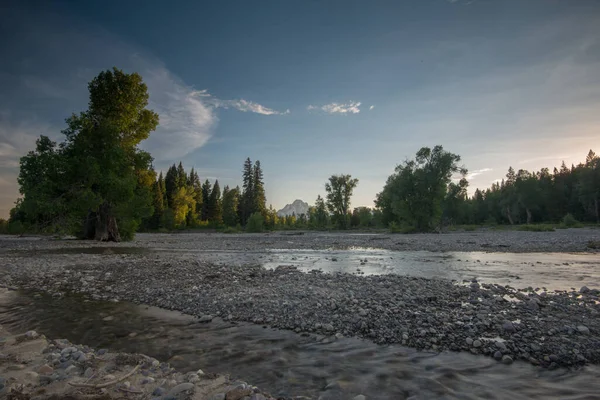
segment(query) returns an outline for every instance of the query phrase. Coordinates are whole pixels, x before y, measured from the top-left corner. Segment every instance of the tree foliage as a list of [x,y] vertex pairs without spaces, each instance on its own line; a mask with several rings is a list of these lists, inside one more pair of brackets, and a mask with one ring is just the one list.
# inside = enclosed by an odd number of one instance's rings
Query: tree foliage
[[63,132],[65,139],[60,145],[43,136],[36,142],[36,148],[21,159],[19,179],[20,191],[23,197],[15,213],[23,222],[39,229],[77,234],[81,237],[105,241],[131,238],[143,218],[152,214],[154,172],[151,168],[152,156],[136,147],[158,126],[158,115],[147,108],[148,98],[147,88],[138,73],[128,74],[115,68],[102,72],[88,84],[90,98],[88,110],[67,118],[67,127]]
[[347,229],[349,225],[349,210],[351,197],[354,190],[358,183],[358,179],[352,178],[351,175],[333,175],[329,178],[329,182],[325,186],[327,202],[326,203],[328,210],[332,213],[332,217],[339,228],[343,229]]
[[414,160],[408,160],[396,167],[395,173],[389,177],[382,192],[377,195],[376,204],[382,211],[388,223],[406,224],[420,231],[428,231],[439,224],[442,214],[442,205],[448,191],[448,186],[451,182],[452,175],[458,172],[466,175],[466,170],[458,165],[461,156],[445,151],[442,146],[436,146],[432,149],[424,147],[418,151]]

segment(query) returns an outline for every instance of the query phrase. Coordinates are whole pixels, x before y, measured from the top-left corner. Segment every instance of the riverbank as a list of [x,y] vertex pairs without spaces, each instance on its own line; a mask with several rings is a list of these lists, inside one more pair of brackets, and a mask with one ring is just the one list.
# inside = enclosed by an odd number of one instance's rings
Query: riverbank
[[[600,317],[599,292],[592,287],[571,291],[519,290],[509,287],[473,281],[458,285],[448,280],[393,275],[365,276],[346,274],[302,273],[290,265],[267,270],[259,266],[232,267],[204,262],[198,254],[179,251],[178,245],[191,242],[179,241],[180,235],[170,235],[167,240],[174,242],[170,251],[117,254],[112,250],[104,254],[49,253],[7,252],[2,255],[0,285],[43,291],[59,296],[66,292],[83,293],[93,299],[124,300],[180,311],[208,322],[216,318],[232,321],[243,321],[308,334],[365,338],[380,344],[396,343],[417,349],[435,351],[462,351],[489,356],[508,364],[518,359],[548,368],[581,366],[587,363],[600,364]],[[166,237],[159,236],[144,239],[147,244],[156,241],[165,244]],[[215,244],[208,240],[196,243],[198,247]],[[256,236],[261,240],[269,240],[268,236]]]
[[32,236],[19,237],[0,234],[0,251],[23,250],[50,250],[58,248],[78,248],[101,247],[136,249],[161,249],[172,251],[244,250],[251,251],[277,249],[347,249],[355,247],[363,247],[401,251],[465,252],[484,251],[519,253],[528,252],[600,252],[597,248],[590,247],[590,243],[600,242],[600,229],[587,228],[563,229],[552,232],[536,232],[509,230],[480,230],[473,232],[453,232],[441,234],[404,234],[308,231],[289,231],[252,234],[233,234],[198,232],[164,233],[139,233],[133,242],[105,243],[71,240],[55,240],[48,237]]
[[173,368],[168,364],[141,354],[114,353],[103,349],[93,349],[87,346],[78,346],[64,339],[50,340],[34,331],[29,331],[23,334],[12,335],[0,326],[0,398],[25,400],[32,399],[100,399],[104,400],[125,398],[184,399],[238,400],[243,399],[262,400],[271,399],[270,395],[263,393],[257,388],[240,381],[232,381],[226,376],[215,375],[199,370],[184,373]]

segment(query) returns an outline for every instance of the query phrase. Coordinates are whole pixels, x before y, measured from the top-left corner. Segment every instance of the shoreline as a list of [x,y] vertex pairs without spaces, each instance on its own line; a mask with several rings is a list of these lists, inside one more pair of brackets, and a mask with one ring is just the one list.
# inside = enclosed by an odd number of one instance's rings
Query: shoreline
[[182,399],[239,400],[245,398],[256,400],[274,400],[270,395],[242,381],[232,381],[228,376],[211,374],[200,370],[184,373],[173,368],[168,364],[142,354],[116,353],[103,349],[93,349],[87,346],[74,344],[65,339],[50,340],[34,331],[30,331],[15,335],[0,327],[0,397],[11,396],[15,399],[71,399],[117,399],[127,395],[146,398],[175,400]]

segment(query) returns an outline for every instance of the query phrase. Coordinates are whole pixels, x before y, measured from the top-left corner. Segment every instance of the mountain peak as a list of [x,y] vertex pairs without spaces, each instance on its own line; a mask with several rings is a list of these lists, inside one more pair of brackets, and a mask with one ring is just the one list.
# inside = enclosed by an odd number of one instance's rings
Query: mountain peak
[[276,213],[280,217],[289,216],[294,214],[298,216],[302,214],[308,215],[309,204],[299,199],[297,199],[292,203],[287,205]]

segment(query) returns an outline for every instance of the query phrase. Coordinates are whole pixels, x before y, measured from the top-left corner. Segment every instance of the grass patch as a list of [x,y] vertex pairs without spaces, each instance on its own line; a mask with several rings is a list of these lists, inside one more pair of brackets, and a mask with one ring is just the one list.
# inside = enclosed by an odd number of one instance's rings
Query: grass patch
[[521,231],[542,232],[554,232],[555,230],[555,225],[549,224],[524,224],[526,225],[521,225],[517,227],[517,230]]

